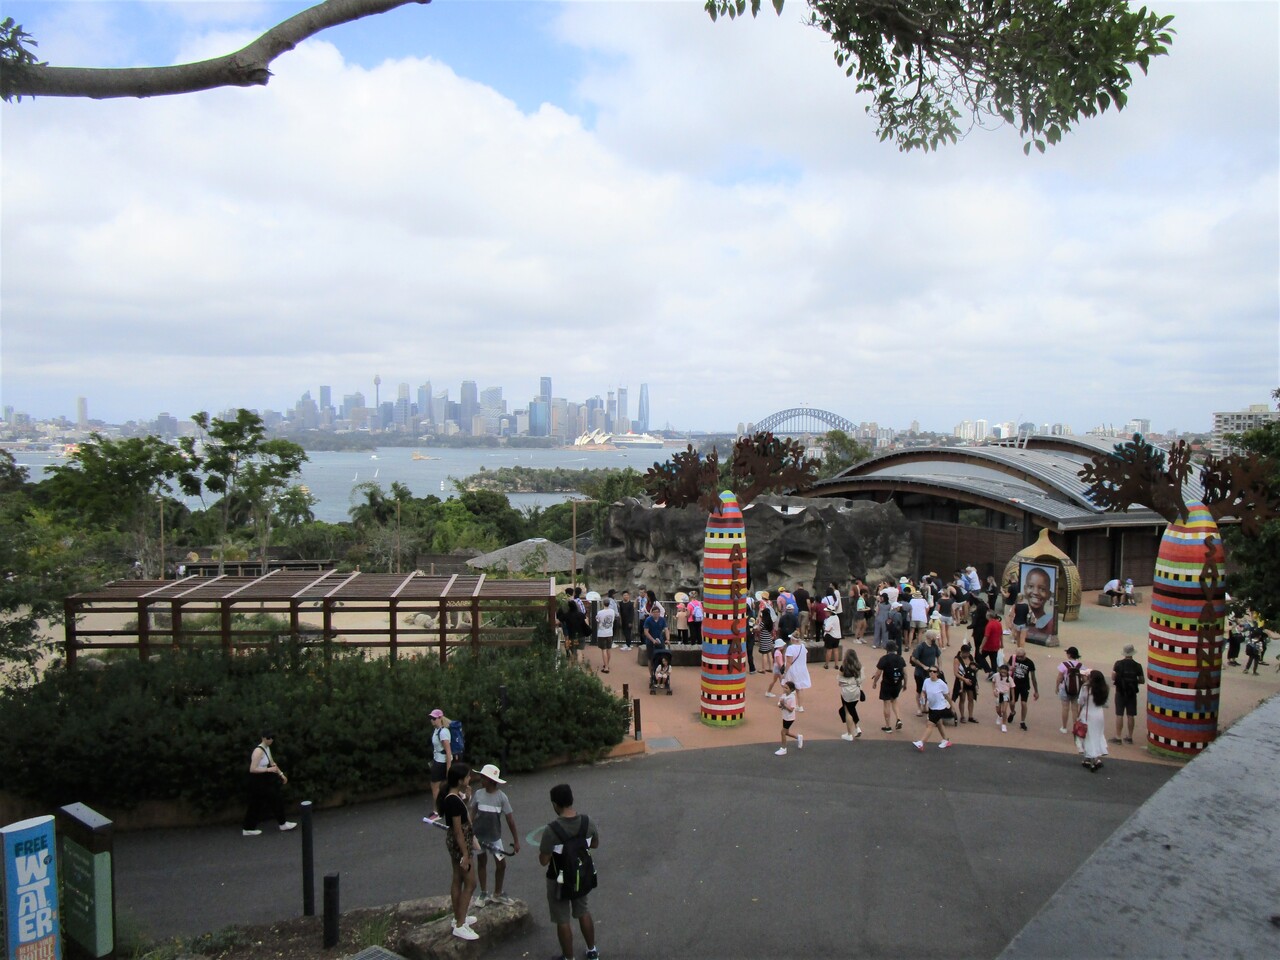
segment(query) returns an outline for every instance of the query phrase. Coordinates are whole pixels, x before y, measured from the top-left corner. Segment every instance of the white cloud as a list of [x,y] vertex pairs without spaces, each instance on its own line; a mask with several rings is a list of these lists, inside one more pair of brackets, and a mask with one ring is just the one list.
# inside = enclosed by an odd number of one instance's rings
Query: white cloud
[[[756,22],[711,24],[693,4],[568,4],[556,26],[562,40],[580,46],[589,66],[578,87],[588,115],[548,102],[535,112],[425,56],[355,67],[328,36],[280,58],[269,87],[136,102],[35,101],[3,108],[3,401],[38,414],[70,411],[76,395],[89,395],[94,412],[114,419],[242,404],[281,409],[319,383],[368,392],[375,371],[387,382],[501,385],[515,407],[550,373],[558,394],[578,398],[649,381],[656,422],[726,428],[803,401],[861,420],[944,428],[965,417],[1070,422],[1078,428],[1140,416],[1186,428],[1207,425],[1209,411],[1264,400],[1277,379],[1277,11],[1257,4],[1182,9],[1174,54],[1136,84],[1128,110],[1089,121],[1045,157],[1024,158],[1011,131],[981,132],[935,155],[904,155],[880,142],[819,33],[798,24],[800,9]],[[250,33],[191,33],[175,61],[239,47]]]

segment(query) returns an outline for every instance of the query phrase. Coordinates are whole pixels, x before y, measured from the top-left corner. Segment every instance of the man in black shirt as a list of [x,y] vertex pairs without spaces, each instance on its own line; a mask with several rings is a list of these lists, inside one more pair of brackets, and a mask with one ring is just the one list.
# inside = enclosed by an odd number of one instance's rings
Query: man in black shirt
[[[1146,681],[1142,665],[1133,659],[1135,648],[1130,644],[1123,647],[1124,657],[1113,665],[1112,681],[1115,692],[1116,726],[1112,743],[1121,743],[1123,734],[1123,742],[1132,744],[1137,707],[1137,697],[1140,686]],[[1122,730],[1127,716],[1127,736]]]

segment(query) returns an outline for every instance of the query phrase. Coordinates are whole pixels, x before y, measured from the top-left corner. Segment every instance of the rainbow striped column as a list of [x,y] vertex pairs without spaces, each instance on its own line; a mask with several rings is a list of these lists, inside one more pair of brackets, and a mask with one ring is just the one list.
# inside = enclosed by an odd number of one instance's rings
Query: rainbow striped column
[[1152,752],[1179,759],[1191,759],[1216,738],[1222,667],[1222,639],[1225,629],[1224,549],[1216,522],[1201,502],[1189,505],[1187,517],[1168,525],[1157,554],[1149,628],[1147,684],[1147,746]]
[[736,726],[745,720],[747,673],[744,643],[747,619],[745,603],[747,568],[746,541],[744,519],[735,495],[727,491],[720,494],[721,510],[709,518],[705,534],[703,572],[703,599],[705,614],[702,630],[701,721],[718,726]]

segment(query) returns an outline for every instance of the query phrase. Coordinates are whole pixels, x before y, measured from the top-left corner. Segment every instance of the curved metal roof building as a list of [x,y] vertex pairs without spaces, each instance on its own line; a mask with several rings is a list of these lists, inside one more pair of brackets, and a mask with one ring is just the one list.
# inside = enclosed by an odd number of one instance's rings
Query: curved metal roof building
[[[1116,440],[1098,437],[1034,436],[976,446],[903,448],[874,456],[804,492],[806,496],[895,501],[918,530],[921,568],[948,572],[973,563],[981,573],[998,575],[1010,555],[1034,541],[1040,528],[1049,528],[1054,540],[1077,562],[1085,588],[1100,586],[1113,576],[1132,576],[1137,582],[1149,582],[1165,520],[1145,507],[1108,513],[1091,501],[1078,472],[1093,456],[1113,450]],[[1199,499],[1199,480],[1193,480],[1186,491],[1188,499]]]

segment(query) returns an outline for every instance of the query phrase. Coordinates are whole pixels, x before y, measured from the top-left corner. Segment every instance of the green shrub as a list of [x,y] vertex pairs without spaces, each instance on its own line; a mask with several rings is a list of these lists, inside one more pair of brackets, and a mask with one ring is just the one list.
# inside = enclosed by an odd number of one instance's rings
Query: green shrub
[[[293,800],[359,796],[424,781],[430,756],[430,711],[437,707],[464,723],[468,758],[477,764],[500,760],[505,742],[508,770],[525,772],[563,755],[598,756],[623,740],[627,724],[626,705],[586,672],[560,664],[552,651],[538,648],[457,653],[445,667],[432,657],[402,658],[397,662],[343,653],[326,660],[323,650],[280,643],[254,654],[227,658],[217,651],[197,650],[113,663],[101,670],[52,670],[34,687],[0,694],[0,762],[6,789],[54,807],[76,800],[110,810],[131,809],[144,800],[182,800],[207,813],[238,804],[243,797],[249,756],[264,728],[276,733],[276,758],[290,778],[286,793]],[[507,687],[508,709],[500,722],[501,686]]]

